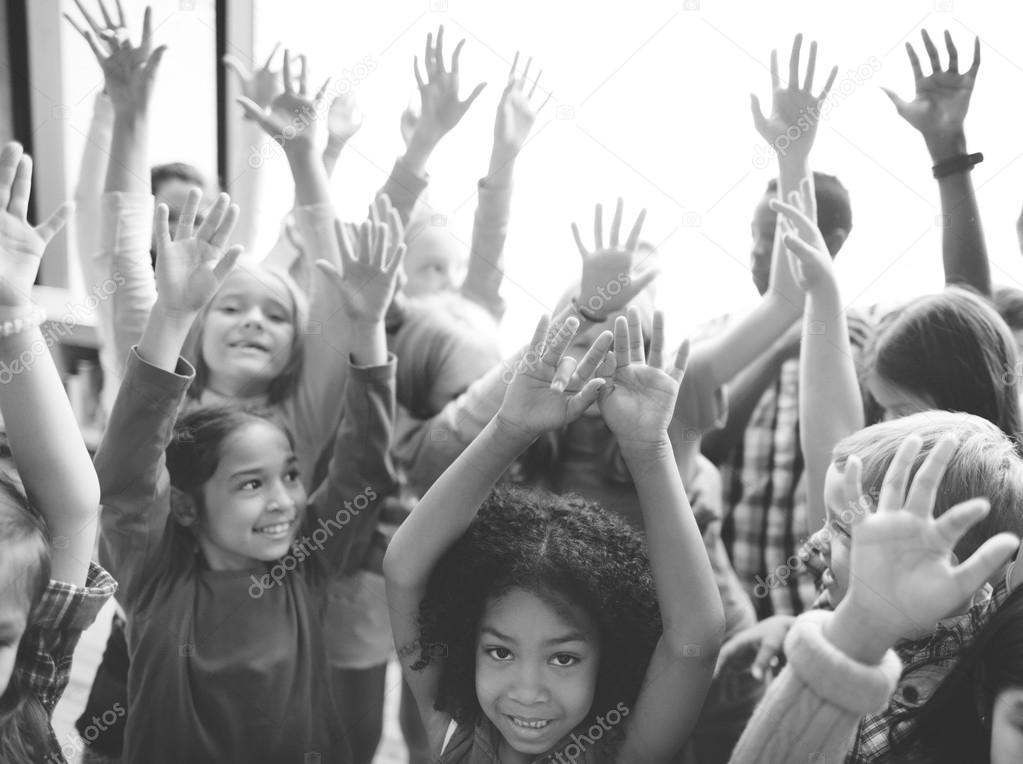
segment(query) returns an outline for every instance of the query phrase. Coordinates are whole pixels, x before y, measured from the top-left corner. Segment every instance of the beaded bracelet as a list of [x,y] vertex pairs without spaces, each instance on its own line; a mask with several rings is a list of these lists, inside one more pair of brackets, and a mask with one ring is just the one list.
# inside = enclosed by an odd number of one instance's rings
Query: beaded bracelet
[[0,338],[6,338],[40,326],[46,321],[46,311],[40,306],[32,304],[27,311],[22,311],[10,318],[4,318],[0,312]]

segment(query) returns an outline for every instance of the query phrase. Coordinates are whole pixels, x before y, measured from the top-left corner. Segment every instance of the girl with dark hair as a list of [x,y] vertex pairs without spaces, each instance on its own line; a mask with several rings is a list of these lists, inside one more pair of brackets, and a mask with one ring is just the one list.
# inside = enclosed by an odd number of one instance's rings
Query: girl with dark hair
[[117,588],[111,576],[91,562],[98,528],[100,492],[97,477],[49,349],[50,341],[39,331],[45,315],[28,300],[45,247],[70,217],[72,206],[65,204],[35,229],[26,222],[33,162],[14,142],[0,151],[0,405],[9,444],[20,483],[6,473],[0,475],[0,642],[0,762],[64,762],[64,756],[50,726],[50,717],[70,678],[72,656],[78,639]]
[[223,251],[238,212],[221,197],[194,234],[189,219],[171,242],[164,204],[157,211],[159,295],[139,345],[128,358],[127,373],[95,461],[103,493],[101,556],[122,583],[130,664],[123,760],[154,762],[294,761],[315,752],[326,762],[349,761],[350,753],[332,694],[322,618],[326,579],[362,559],[375,525],[378,501],[395,487],[389,456],[394,404],[394,362],[387,354],[383,318],[395,288],[404,247],[389,243],[384,225],[362,231],[367,247],[343,261],[344,275],[325,269],[342,297],[351,327],[351,363],[343,401],[345,410],[325,481],[308,497],[300,476],[296,445],[286,429],[264,414],[229,407],[199,408],[174,421],[194,372],[178,355],[197,314],[219,289],[237,256],[237,249]]
[[[647,366],[637,310],[627,317],[617,317],[613,333],[602,332],[578,363],[564,354],[580,324],[573,317],[548,333],[548,319],[540,321],[532,343],[537,355],[519,366],[496,417],[433,485],[395,535],[383,561],[395,644],[430,740],[431,753],[441,762],[520,762],[546,755],[550,761],[670,761],[683,746],[702,708],[725,622],[707,556],[680,479],[668,432],[688,348],[681,350],[670,375],[661,371],[663,332],[654,332]],[[567,425],[595,403],[616,437],[640,495],[649,554],[635,531],[592,503],[517,490],[487,495],[506,468],[541,433]]]

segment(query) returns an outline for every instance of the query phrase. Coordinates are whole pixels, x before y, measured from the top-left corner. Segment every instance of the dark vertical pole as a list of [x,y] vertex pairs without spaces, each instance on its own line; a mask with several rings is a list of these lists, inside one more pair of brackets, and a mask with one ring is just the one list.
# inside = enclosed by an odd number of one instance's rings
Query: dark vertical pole
[[[6,0],[7,20],[7,42],[9,54],[13,136],[15,140],[19,141],[27,154],[34,154],[31,114],[31,92],[29,74],[29,58],[27,8],[25,0]],[[30,220],[35,220],[35,195],[30,198],[28,214]]]
[[216,61],[217,123],[217,169],[220,188],[227,191],[229,150],[228,143],[228,128],[226,67],[222,64],[223,57],[227,52],[229,26],[228,21],[229,0],[216,0],[215,6],[216,12],[215,26],[216,32]]

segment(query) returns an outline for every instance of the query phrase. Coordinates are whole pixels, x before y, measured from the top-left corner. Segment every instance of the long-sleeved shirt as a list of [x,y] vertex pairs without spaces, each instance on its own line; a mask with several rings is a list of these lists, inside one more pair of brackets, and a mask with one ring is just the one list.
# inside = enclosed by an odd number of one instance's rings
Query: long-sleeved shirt
[[323,585],[308,575],[308,559],[314,555],[332,571],[339,571],[375,522],[374,505],[395,488],[395,475],[389,458],[394,407],[394,360],[381,367],[352,367],[344,393],[346,415],[339,430],[327,479],[310,497],[302,533],[284,559],[247,570],[209,570],[197,556],[184,575],[173,576],[155,569],[169,521],[171,494],[164,453],[193,370],[183,360],[173,374],[147,364],[133,351],[105,437],[95,458],[103,499],[101,558],[121,583],[131,661],[128,680],[128,711],[124,760],[155,762],[289,762],[316,753],[323,762],[347,761],[347,747],[332,700],[322,622]]

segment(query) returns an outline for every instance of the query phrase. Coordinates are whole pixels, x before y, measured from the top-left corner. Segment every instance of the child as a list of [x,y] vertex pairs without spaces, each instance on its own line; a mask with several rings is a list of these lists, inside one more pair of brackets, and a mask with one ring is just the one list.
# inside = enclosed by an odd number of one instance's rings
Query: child
[[0,407],[18,475],[0,476],[0,557],[4,585],[0,591],[0,762],[65,762],[63,754],[50,726],[50,717],[70,678],[72,656],[79,637],[116,589],[116,583],[103,569],[91,562],[98,528],[99,484],[67,397],[40,327],[45,317],[29,298],[46,244],[65,224],[73,208],[66,203],[35,229],[27,221],[33,162],[14,142],[0,150]]
[[170,241],[166,206],[158,206],[158,298],[140,343],[129,359],[126,376],[96,460],[104,502],[101,554],[122,581],[131,655],[124,760],[149,762],[286,761],[317,754],[325,761],[347,761],[349,754],[332,698],[321,619],[325,577],[359,556],[375,525],[375,502],[393,488],[394,478],[388,455],[393,412],[393,361],[387,358],[382,318],[393,293],[404,249],[385,249],[385,227],[363,231],[367,247],[354,259],[342,245],[344,276],[326,270],[341,295],[351,330],[352,365],[345,391],[345,416],[336,440],[329,476],[307,501],[292,437],[269,416],[229,407],[202,407],[173,424],[193,371],[177,356],[193,321],[224,280],[238,250],[220,256],[237,214],[221,196],[196,234],[187,215]]
[[[836,469],[829,473],[829,507],[843,527],[842,571],[836,571],[836,578],[848,576],[848,591],[834,612],[810,611],[799,617],[785,641],[790,664],[772,685],[732,755],[732,764],[816,761],[838,761],[847,751],[860,716],[884,706],[896,687],[903,665],[912,666],[890,649],[895,643],[941,626],[941,620],[995,575],[1018,544],[1018,537],[1003,533],[989,537],[961,564],[954,564],[965,534],[988,536],[988,531],[978,531],[977,524],[988,522],[986,502],[976,499],[949,507],[946,486],[957,484],[955,460],[961,460],[964,446],[953,435],[929,436],[926,443],[907,422],[921,423],[922,415],[881,426],[902,431],[901,441],[875,466],[874,481],[882,477],[876,512],[864,511],[864,494],[860,484],[861,463],[855,454],[849,457],[841,474]],[[998,764],[1019,761],[1018,748],[1003,759],[992,759]],[[981,424],[991,437],[1005,441],[991,425]],[[953,727],[970,724],[962,717],[949,721]],[[967,691],[960,696],[967,705],[975,701]],[[936,518],[939,504],[948,510]],[[982,761],[971,757],[954,761]],[[1002,451],[1012,453],[1006,442]]]
[[[384,562],[392,627],[404,673],[415,697],[434,753],[441,762],[530,761],[541,755],[590,761],[668,761],[681,748],[700,711],[723,628],[723,616],[708,561],[678,473],[667,432],[686,355],[681,352],[670,376],[661,371],[661,338],[652,343],[649,367],[640,340],[628,327],[639,322],[637,314],[616,319],[612,356],[610,331],[602,333],[579,364],[562,357],[579,325],[573,317],[547,335],[548,320],[541,320],[531,345],[539,349],[535,360],[520,365],[496,417],[429,490],[393,538]],[[516,493],[487,497],[495,481],[531,441],[545,431],[565,426],[595,402],[618,439],[640,496],[649,545],[649,568],[640,542],[624,525],[594,506],[543,495]],[[590,377],[613,366],[608,382]],[[663,625],[659,638],[655,595]]]

